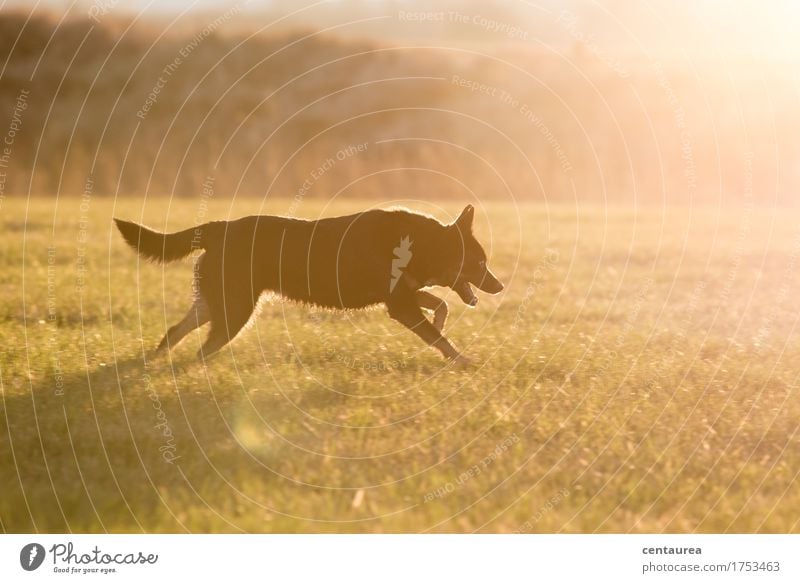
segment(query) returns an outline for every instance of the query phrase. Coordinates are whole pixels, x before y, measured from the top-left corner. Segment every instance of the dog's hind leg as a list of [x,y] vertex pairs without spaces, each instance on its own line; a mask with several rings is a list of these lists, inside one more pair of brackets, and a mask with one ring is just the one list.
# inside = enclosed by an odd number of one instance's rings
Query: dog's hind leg
[[419,290],[416,293],[417,302],[420,307],[433,311],[434,313],[433,325],[440,333],[443,329],[448,315],[448,306],[445,301],[428,292]]
[[202,299],[198,299],[179,323],[169,328],[167,332],[156,349],[155,353],[160,354],[173,348],[188,334],[193,330],[203,325],[209,321],[210,314],[206,304]]
[[227,344],[229,343],[230,338],[225,331],[224,327],[220,326],[215,326],[212,322],[212,326],[206,340],[197,353],[197,358],[204,362]]
[[446,358],[455,360],[462,359],[461,355],[429,320],[423,314],[412,291],[398,287],[386,303],[390,317],[408,328],[428,344],[441,352]]
[[219,315],[223,317],[213,317],[217,315],[212,315],[211,324],[211,328],[208,337],[200,349],[197,354],[198,359],[205,360],[229,343],[249,321],[255,307],[254,303],[246,302],[241,303],[241,304],[230,306],[226,313]]

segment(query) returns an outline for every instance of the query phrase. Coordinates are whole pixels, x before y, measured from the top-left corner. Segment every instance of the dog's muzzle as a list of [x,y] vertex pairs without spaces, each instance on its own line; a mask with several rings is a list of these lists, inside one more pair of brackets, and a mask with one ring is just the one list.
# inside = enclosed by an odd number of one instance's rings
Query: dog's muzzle
[[504,288],[503,284],[487,269],[481,281],[475,284],[480,290],[490,294],[496,294],[502,291]]

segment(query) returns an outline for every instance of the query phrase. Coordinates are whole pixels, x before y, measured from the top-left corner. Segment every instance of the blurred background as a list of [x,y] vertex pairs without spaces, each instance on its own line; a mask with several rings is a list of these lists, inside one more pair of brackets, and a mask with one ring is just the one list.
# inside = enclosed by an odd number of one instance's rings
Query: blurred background
[[218,195],[330,199],[344,197],[591,202],[621,204],[795,205],[800,197],[798,82],[800,4],[787,0],[759,2],[635,0],[502,2],[345,0],[325,1],[66,1],[4,2],[0,14],[0,131],[3,135],[1,196],[49,196],[79,194],[90,186],[95,195],[198,197],[210,178]]

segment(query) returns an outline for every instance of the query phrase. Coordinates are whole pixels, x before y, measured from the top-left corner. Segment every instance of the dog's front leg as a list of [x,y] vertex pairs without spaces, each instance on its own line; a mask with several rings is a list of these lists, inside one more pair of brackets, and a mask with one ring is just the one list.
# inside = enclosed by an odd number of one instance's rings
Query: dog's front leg
[[413,294],[410,290],[397,288],[386,303],[390,317],[407,327],[429,345],[439,350],[448,359],[460,359],[461,355],[440,332],[424,315]]
[[464,303],[472,307],[476,306],[478,302],[478,299],[475,295],[469,283],[463,280],[458,280],[451,288],[457,293]]
[[445,301],[428,292],[420,290],[416,292],[416,296],[418,304],[421,308],[432,310],[434,313],[433,326],[441,333],[448,316],[448,306]]

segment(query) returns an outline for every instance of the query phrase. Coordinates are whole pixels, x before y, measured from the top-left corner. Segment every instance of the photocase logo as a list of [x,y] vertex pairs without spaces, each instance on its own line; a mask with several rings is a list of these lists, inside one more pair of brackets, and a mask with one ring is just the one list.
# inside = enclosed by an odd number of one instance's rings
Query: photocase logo
[[45,550],[43,546],[37,543],[29,543],[23,547],[20,553],[20,563],[23,569],[27,571],[33,571],[40,567],[45,558]]
[[402,270],[408,265],[412,257],[411,247],[412,243],[408,235],[400,240],[400,244],[393,249],[394,259],[393,257],[391,268],[391,276],[389,288],[392,293],[402,274]]

